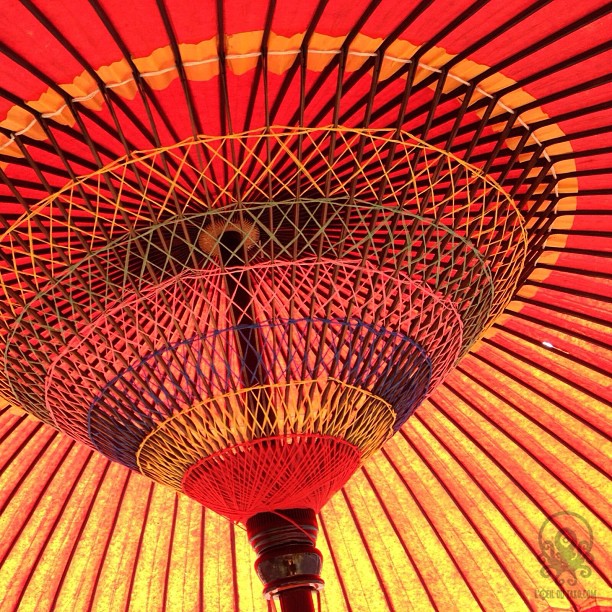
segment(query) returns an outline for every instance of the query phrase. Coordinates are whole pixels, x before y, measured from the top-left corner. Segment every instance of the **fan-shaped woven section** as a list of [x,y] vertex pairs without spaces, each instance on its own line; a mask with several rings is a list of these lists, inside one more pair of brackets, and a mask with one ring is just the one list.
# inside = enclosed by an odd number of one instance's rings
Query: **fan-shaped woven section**
[[[522,215],[510,196],[495,181],[475,167],[407,133],[392,129],[312,128],[275,127],[221,137],[198,137],[164,148],[135,152],[71,183],[31,208],[2,234],[10,260],[0,264],[0,273],[9,298],[2,388],[7,387],[10,397],[43,420],[56,422],[44,401],[45,380],[54,360],[103,313],[132,296],[140,297],[187,269],[216,267],[218,237],[235,228],[252,228],[241,245],[249,248],[249,261],[302,262],[310,258],[347,261],[403,276],[428,287],[432,294],[452,303],[461,317],[463,354],[511,298],[522,268],[527,240]],[[293,313],[300,288],[276,276],[273,285],[288,287],[285,314],[273,312],[268,317],[300,318],[304,313]],[[83,345],[81,354],[71,355],[86,370],[93,359],[87,356],[91,349]],[[27,235],[30,255],[23,260],[21,237]],[[111,334],[129,336],[118,321]],[[116,372],[131,366],[133,359],[113,366]],[[95,385],[102,389],[109,378],[97,378]],[[156,346],[138,353],[141,357],[160,349]],[[349,299],[343,319],[352,317]],[[353,283],[358,287],[361,273],[357,270]],[[335,286],[333,273],[324,284]],[[140,312],[122,315],[138,320]],[[99,353],[96,358],[115,360]]]
[[[315,433],[340,436],[339,422],[350,424],[364,402],[381,406],[368,411],[384,416],[375,429],[385,432],[366,441],[364,433],[357,434],[367,454],[387,437],[389,424],[398,427],[451,368],[460,352],[462,323],[454,304],[401,272],[345,260],[308,260],[301,262],[254,263],[247,268],[253,281],[247,304],[240,302],[227,284],[242,268],[225,271],[218,266],[179,274],[140,297],[134,294],[76,333],[51,366],[47,376],[46,401],[56,423],[64,431],[134,469],[142,443],[150,433],[179,414],[190,420],[205,412],[204,422],[195,427],[201,433],[181,433],[181,442],[169,455],[184,455],[183,444],[196,442],[196,459],[228,445],[273,435]],[[176,420],[180,430],[196,424]],[[394,411],[394,422],[388,423],[388,407]],[[317,381],[304,386],[301,381]]]
[[[352,387],[341,381],[328,378],[319,380],[295,381],[291,383],[242,390],[233,394],[210,399],[173,417],[151,432],[142,443],[136,454],[138,467],[142,473],[179,490],[185,473],[191,465],[226,448],[257,437],[262,427],[268,431],[281,432],[292,440],[301,434],[320,434],[315,439],[322,439],[321,435],[342,439],[357,448],[362,459],[366,458],[380,447],[392,434],[396,415],[390,404],[363,389]],[[257,415],[266,415],[264,424],[256,420]]]
[[262,512],[294,508],[312,508],[318,513],[329,498],[345,484],[360,464],[360,452],[356,447],[343,440],[327,436],[310,435],[264,438],[228,448],[198,462],[189,469],[183,478],[183,492],[232,521],[244,522],[252,515]]

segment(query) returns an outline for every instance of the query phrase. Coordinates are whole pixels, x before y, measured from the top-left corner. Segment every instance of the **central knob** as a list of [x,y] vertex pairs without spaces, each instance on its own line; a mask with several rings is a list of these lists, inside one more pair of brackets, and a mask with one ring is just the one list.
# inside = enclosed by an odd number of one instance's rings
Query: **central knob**
[[235,220],[217,219],[208,223],[201,231],[198,238],[198,246],[206,253],[213,254],[220,258],[226,266],[244,265],[247,261],[241,254],[253,248],[259,240],[259,229],[254,223],[241,219]]

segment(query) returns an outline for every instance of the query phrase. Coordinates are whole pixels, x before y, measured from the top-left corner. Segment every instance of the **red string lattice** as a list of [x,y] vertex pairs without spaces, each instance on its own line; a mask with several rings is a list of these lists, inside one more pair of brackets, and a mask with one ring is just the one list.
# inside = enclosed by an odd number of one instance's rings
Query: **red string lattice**
[[183,480],[183,492],[232,521],[245,522],[247,518],[261,512],[294,508],[312,508],[318,513],[327,500],[348,481],[361,462],[358,448],[341,439],[328,436],[303,435],[299,436],[281,436],[259,439],[225,449],[198,462],[187,471]]

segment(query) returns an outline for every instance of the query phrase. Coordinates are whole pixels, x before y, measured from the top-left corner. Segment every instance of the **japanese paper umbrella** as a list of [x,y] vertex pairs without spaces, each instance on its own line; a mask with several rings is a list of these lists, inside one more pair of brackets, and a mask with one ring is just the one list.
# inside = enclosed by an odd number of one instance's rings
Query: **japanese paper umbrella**
[[[609,244],[610,146],[610,6],[602,2],[348,2],[102,2],[6,2],[0,20],[0,303],[3,482],[0,580],[7,609],[249,609],[279,605],[282,610],[341,609],[603,609],[611,604],[606,449],[610,311],[603,306],[610,279],[601,257]],[[252,595],[251,557],[264,586],[264,598]]]

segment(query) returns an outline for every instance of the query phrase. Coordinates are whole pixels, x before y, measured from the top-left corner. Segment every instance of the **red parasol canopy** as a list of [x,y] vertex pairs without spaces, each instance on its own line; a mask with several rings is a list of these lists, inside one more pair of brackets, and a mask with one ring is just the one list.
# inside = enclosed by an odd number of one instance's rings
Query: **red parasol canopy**
[[[246,483],[211,505],[219,482],[248,482],[248,498],[285,477],[286,462],[310,484],[324,471],[326,486],[297,484],[290,500],[269,502],[272,508],[316,508],[396,429],[399,433],[369,459],[321,512],[319,546],[325,559],[323,602],[328,609],[604,609],[612,604],[609,582],[609,418],[609,276],[602,257],[610,247],[611,8],[603,2],[412,2],[304,2],[300,6],[222,1],[195,6],[184,2],[9,2],[0,17],[0,182],[3,373],[2,458],[0,584],[7,609],[160,609],[173,606],[252,610],[263,605],[251,576],[247,538],[241,529],[54,432],[51,424],[134,469],[205,501],[230,518],[242,521],[267,508],[258,497],[244,512]],[[265,469],[247,478],[233,462],[265,455]],[[163,372],[155,367],[169,346],[174,357]],[[290,381],[303,380],[308,386],[295,401]],[[350,423],[335,415],[345,405],[353,406]],[[325,413],[308,420],[294,405]],[[36,415],[46,426],[19,414],[12,404]],[[342,346],[350,346],[360,358],[345,357]],[[231,398],[212,407],[204,398]]]

